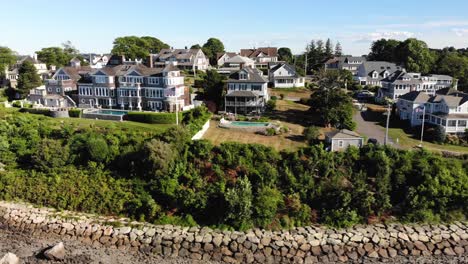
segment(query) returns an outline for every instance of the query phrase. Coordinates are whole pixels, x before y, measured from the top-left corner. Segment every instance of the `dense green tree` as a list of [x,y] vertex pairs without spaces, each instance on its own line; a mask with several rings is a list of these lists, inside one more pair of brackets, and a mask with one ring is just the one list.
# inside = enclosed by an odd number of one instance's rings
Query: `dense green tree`
[[328,38],[325,45],[324,55],[325,59],[328,59],[332,57],[333,55],[333,45],[330,39]]
[[311,145],[317,143],[321,134],[319,128],[315,126],[309,126],[311,127],[306,127],[303,132],[303,134],[307,142]]
[[17,89],[16,89],[20,96],[22,98],[26,97],[29,93],[30,90],[38,87],[42,85],[42,82],[40,77],[37,73],[37,71],[34,65],[29,61],[25,61],[20,67],[18,71],[19,73]]
[[210,64],[212,65],[216,65],[216,59],[217,53],[226,51],[224,49],[224,44],[219,39],[215,38],[209,38],[206,43],[204,43],[202,47],[203,51],[205,54],[210,60]]
[[65,166],[68,164],[70,155],[69,150],[69,145],[63,145],[61,141],[44,138],[40,143],[35,154],[32,156],[32,160],[35,167],[39,170],[44,171]]
[[204,76],[202,82],[202,86],[204,90],[204,95],[207,100],[209,100],[213,101],[217,104],[218,108],[222,105],[222,99],[224,95],[224,82],[226,78],[215,70],[208,70]]
[[291,50],[289,48],[285,47],[282,47],[278,49],[278,58],[280,61],[284,61],[290,64],[291,64],[293,60],[293,56]]
[[101,136],[95,135],[91,135],[87,140],[87,146],[86,144],[87,151],[90,160],[98,162],[107,162],[107,161],[109,157],[109,147],[105,139]]
[[255,196],[254,203],[254,219],[256,219],[256,224],[264,228],[271,224],[274,219],[280,208],[284,206],[283,196],[280,191],[274,188],[268,187],[264,187],[257,192],[259,193]]
[[202,48],[199,44],[195,44],[191,46],[190,49],[201,49]]
[[9,48],[0,46],[0,78],[4,76],[5,69],[10,66],[11,66],[16,63],[16,57],[14,52]]
[[395,62],[397,61],[396,52],[398,46],[401,42],[397,40],[391,39],[379,39],[381,40],[374,41],[371,46],[371,51],[368,56],[368,59],[374,61],[384,61]]
[[414,38],[410,38],[402,42],[398,45],[396,49],[397,62],[401,64],[405,67],[407,71],[412,72],[421,72],[422,74],[426,74],[430,72],[433,66],[435,59],[434,55],[430,51],[427,45],[424,41],[418,40]]
[[149,54],[153,54],[157,53],[162,49],[169,48],[169,45],[154,37],[148,36],[139,37],[135,36],[125,36],[116,38],[113,43],[112,54],[123,55],[127,58],[132,60],[137,59],[145,59]]
[[58,47],[50,47],[46,48],[42,48],[41,50],[36,52],[39,60],[45,63],[50,70],[51,65],[55,65],[57,67],[67,66],[72,58],[75,57],[75,54],[71,54],[67,52],[62,48]]
[[458,82],[458,86],[463,90],[468,91],[468,55],[462,55],[457,52],[449,52],[440,55],[439,60],[437,61],[435,70],[432,70],[432,72],[436,72],[440,74],[447,74],[455,78]]

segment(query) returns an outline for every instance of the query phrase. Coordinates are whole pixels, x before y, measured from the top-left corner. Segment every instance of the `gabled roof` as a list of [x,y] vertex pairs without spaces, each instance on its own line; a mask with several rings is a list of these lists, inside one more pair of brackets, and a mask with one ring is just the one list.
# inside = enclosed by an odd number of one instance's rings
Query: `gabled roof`
[[458,93],[454,94],[443,96],[442,100],[444,100],[449,107],[456,107],[462,105],[466,102],[468,101],[468,94],[461,93]]
[[[258,69],[253,69],[249,67],[246,67],[230,75],[228,80],[226,81],[229,82],[237,82],[252,83],[250,82],[259,83],[265,83],[269,81],[265,78],[265,77],[261,75]],[[248,79],[244,80],[240,80],[239,78],[239,74],[244,71],[248,74]]]
[[226,59],[225,63],[232,63],[241,64],[243,63],[245,64],[252,63],[253,65],[254,61],[249,58],[238,55],[234,55],[236,56],[230,57],[227,61]]
[[421,91],[412,91],[410,92],[405,94],[399,97],[399,99],[401,99],[409,101],[416,103],[425,103],[429,101],[430,97],[425,92]]
[[283,62],[281,62],[277,64],[272,66],[270,70],[271,73],[273,73],[280,69],[284,67],[287,71],[292,72],[294,76],[298,76],[296,71],[294,67],[294,66],[291,65]]
[[59,70],[63,70],[72,80],[79,80],[83,74],[84,75],[90,73],[94,71],[90,66],[86,66],[76,67],[66,66],[68,67],[63,67],[58,70],[57,69],[57,73],[61,71]]
[[219,60],[223,55],[227,55],[229,58],[233,57],[237,55],[237,53],[233,52],[218,52],[217,55],[217,60]]
[[346,129],[342,129],[340,130],[327,133],[326,137],[333,139],[347,139],[358,138],[356,139],[362,138],[358,133]]
[[386,69],[389,73],[393,73],[397,70],[402,70],[402,67],[398,66],[394,63],[387,62],[383,61],[366,61],[362,63],[360,67],[363,67],[365,74],[365,76],[371,76],[371,73],[375,71],[379,73],[379,77],[381,78],[384,76],[380,76],[380,74],[384,72]]
[[[385,78],[380,81],[385,82],[387,82],[395,84],[419,84],[423,82],[419,79],[414,78],[404,70],[396,70],[396,71],[392,73]],[[388,72],[388,70],[384,70],[382,74],[386,71]]]
[[261,53],[265,54],[267,56],[272,57],[276,57],[277,55],[277,48],[275,47],[259,47],[261,48],[253,49],[241,49],[240,54],[240,55],[245,57],[254,58],[258,56]]

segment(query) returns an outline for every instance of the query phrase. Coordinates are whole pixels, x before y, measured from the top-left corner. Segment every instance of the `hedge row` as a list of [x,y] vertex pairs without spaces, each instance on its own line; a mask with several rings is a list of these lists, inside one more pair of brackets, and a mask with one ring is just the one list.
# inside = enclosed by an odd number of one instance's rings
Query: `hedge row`
[[49,109],[30,108],[29,108],[21,108],[19,111],[24,113],[39,114],[47,116],[51,116],[51,113]]
[[[128,120],[131,121],[146,123],[153,124],[174,124],[176,121],[176,114],[174,113],[165,113],[143,112],[129,112],[127,116]],[[182,119],[182,114],[183,113],[179,112],[179,121],[183,120]]]
[[69,117],[80,118],[82,113],[81,109],[69,109],[68,111]]

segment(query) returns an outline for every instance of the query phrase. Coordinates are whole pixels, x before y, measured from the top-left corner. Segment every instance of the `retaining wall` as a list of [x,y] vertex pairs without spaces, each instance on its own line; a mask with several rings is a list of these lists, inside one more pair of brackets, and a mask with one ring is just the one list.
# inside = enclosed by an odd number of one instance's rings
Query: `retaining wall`
[[202,129],[197,132],[191,139],[193,140],[197,140],[201,139],[206,132],[209,128],[210,127],[210,123],[211,119],[210,119],[203,125]]
[[398,255],[427,256],[437,255],[460,256],[465,257],[468,250],[467,222],[460,222],[444,225],[420,225],[378,224],[371,226],[358,226],[347,229],[329,229],[324,227],[310,226],[275,232],[256,229],[243,232],[213,230],[209,228],[183,227],[168,225],[160,226],[128,221],[128,219],[113,219],[72,212],[58,212],[52,209],[42,208],[34,208],[29,205],[14,203],[0,202],[0,222],[9,228],[29,232],[37,236],[59,235],[67,239],[75,239],[87,244],[116,248],[131,251],[139,251],[149,254],[157,254],[169,257],[180,257],[198,260],[216,260],[231,263],[318,263],[330,261],[343,262],[361,262],[365,259],[372,260],[383,260],[397,257]]

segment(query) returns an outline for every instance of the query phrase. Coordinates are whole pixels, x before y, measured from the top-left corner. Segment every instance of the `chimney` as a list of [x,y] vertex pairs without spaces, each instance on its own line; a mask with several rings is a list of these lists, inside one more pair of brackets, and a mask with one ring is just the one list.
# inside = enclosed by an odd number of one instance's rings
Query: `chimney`
[[153,62],[153,56],[154,55],[150,54],[148,59],[147,62],[148,65],[146,65],[150,68],[153,68],[154,67]]

